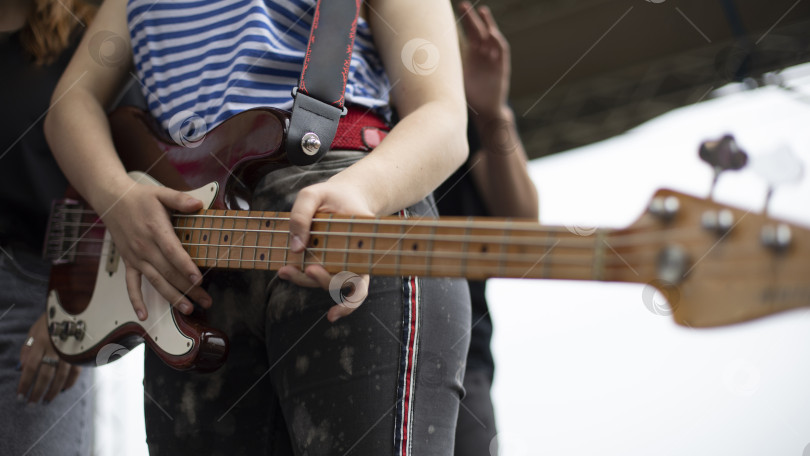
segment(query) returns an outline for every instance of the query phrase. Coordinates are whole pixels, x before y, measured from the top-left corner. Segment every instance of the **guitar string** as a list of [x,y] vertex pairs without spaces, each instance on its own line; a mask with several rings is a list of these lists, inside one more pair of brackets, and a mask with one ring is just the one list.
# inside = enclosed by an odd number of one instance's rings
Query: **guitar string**
[[[543,262],[537,262],[528,268],[521,266],[504,266],[498,269],[498,273],[494,275],[492,267],[483,265],[467,265],[465,277],[482,278],[495,277],[512,278],[516,277],[547,278],[564,278],[577,280],[614,280],[620,278],[609,270],[603,270],[600,275],[613,274],[609,277],[595,277],[595,272],[592,264],[580,264],[560,266],[552,266],[554,274]],[[426,274],[437,276],[460,277],[458,266],[437,264],[417,264],[387,263],[375,266],[378,271],[383,270],[400,271],[404,270],[409,271],[418,270],[415,275]],[[277,270],[272,265],[282,266],[288,264],[281,260],[269,260],[232,259],[224,257],[193,257],[192,259],[201,263],[205,266],[227,268],[230,263],[240,263],[234,269],[265,269],[255,267],[255,263],[269,266],[266,270]],[[340,261],[313,261],[306,260],[305,266],[317,264],[327,267],[333,267],[362,272],[366,271],[373,273],[367,262],[355,263]],[[700,273],[702,278],[719,278],[724,277],[739,278],[741,274],[738,267],[734,271],[715,270],[711,273]],[[634,272],[637,277],[658,277],[658,271],[655,265],[647,264],[636,268]],[[758,270],[752,273],[759,278],[762,271]],[[254,263],[252,267],[244,267],[244,263]]]
[[[544,262],[538,262],[527,268],[523,266],[502,266],[494,275],[492,267],[481,265],[467,265],[465,277],[479,278],[500,277],[504,278],[527,277],[540,279],[547,278],[562,278],[578,280],[600,280],[617,281],[620,277],[610,267],[604,268],[598,275],[591,264],[583,264],[548,267]],[[375,266],[378,273],[369,268],[369,263],[349,263],[341,261],[314,262],[307,260],[305,266],[317,264],[327,267],[371,273],[381,275],[380,270],[399,271],[394,275],[400,275],[402,270],[409,271],[417,270],[414,275],[422,275],[454,277],[460,277],[458,266],[435,264],[384,264]],[[243,259],[230,259],[223,257],[194,257],[193,260],[204,266],[226,268],[232,263],[240,263],[230,269],[255,269],[262,270],[266,268],[245,267],[243,263],[257,263],[268,266],[265,270],[276,270],[287,263],[281,260],[266,261]],[[761,277],[763,271],[741,272],[736,267],[735,270],[713,270],[709,273],[703,272],[699,275],[703,278],[738,278],[742,275]],[[646,264],[633,269],[636,277],[659,277],[659,272],[654,264]],[[780,276],[780,280],[796,280]],[[622,281],[641,283],[632,279]],[[686,279],[697,274],[691,272]],[[621,265],[616,265],[612,268],[621,268]]]
[[[340,232],[315,230],[310,233],[315,236],[334,237],[348,236],[357,238],[392,239],[407,241],[419,240],[424,241],[444,242],[491,243],[496,244],[505,243],[513,245],[530,246],[547,246],[553,243],[561,242],[560,247],[592,249],[594,240],[597,236],[596,232],[588,236],[581,236],[569,231],[567,239],[537,239],[525,235],[529,234],[548,237],[549,232],[537,230],[533,231],[519,231],[512,229],[505,229],[509,233],[499,234],[449,234],[437,233],[432,235],[428,233],[380,233],[353,231]],[[613,230],[597,232],[601,235],[605,236],[613,247],[626,247],[639,246],[662,241],[691,241],[679,238],[684,235],[694,235],[694,228],[684,227],[665,231],[649,231],[618,234]],[[289,230],[269,229],[226,228],[208,227],[189,227],[177,226],[175,231],[199,231],[213,234],[222,233],[253,233],[273,235],[289,235]],[[77,223],[64,223],[64,227],[87,227],[92,225]],[[77,238],[63,238],[67,240],[77,240]],[[700,232],[696,237],[704,235]]]
[[[480,229],[505,230],[514,233],[539,234],[546,233],[567,233],[577,235],[571,228],[562,226],[544,227],[534,221],[523,219],[509,219],[483,220],[479,218],[461,218],[455,217],[451,219],[420,218],[416,219],[401,219],[393,217],[379,218],[343,218],[330,217],[313,219],[313,223],[323,223],[338,224],[343,223],[355,225],[385,225],[403,227],[431,229],[435,228]],[[207,210],[202,213],[192,214],[172,214],[171,217],[177,219],[224,219],[248,221],[271,222],[289,222],[289,216],[280,216],[289,212],[249,211],[261,214],[256,216],[227,215],[228,210]],[[617,242],[624,237],[630,238],[630,243],[639,234],[631,232],[617,233],[623,231],[609,228],[599,228],[598,231],[611,234],[611,239]],[[675,229],[660,230],[660,223],[650,219],[641,219],[627,229],[637,230],[652,226],[658,228],[657,232],[662,233],[670,232]],[[61,210],[65,213],[88,215],[95,215],[93,210]],[[184,227],[188,229],[217,229],[202,227]],[[77,226],[92,226],[93,224],[81,224]],[[103,223],[99,222],[95,224],[103,228]],[[695,229],[692,227],[684,227],[683,229]]]
[[[546,252],[522,253],[501,253],[437,251],[420,251],[416,252],[406,249],[392,250],[346,249],[335,249],[312,247],[305,252],[315,257],[315,253],[331,254],[369,255],[378,257],[379,261],[388,256],[392,258],[398,257],[422,257],[426,260],[455,259],[493,263],[530,263],[590,267],[594,266],[595,256],[591,251],[586,259],[572,258],[576,254],[568,253]],[[271,250],[287,250],[287,246],[253,246],[222,244],[186,244],[189,248],[227,249],[229,253],[234,249],[245,249],[261,251],[266,250],[270,257],[266,260],[254,260],[240,258],[245,253],[240,253],[239,258],[223,257],[219,261],[267,262],[289,264],[293,263],[273,260]],[[642,268],[649,264],[656,267],[660,253],[629,253],[619,257],[614,254],[605,252],[606,257],[600,263],[607,267],[626,266],[629,259],[639,258],[646,261],[637,260],[633,263],[634,269]],[[733,259],[727,255],[722,258],[726,261],[743,260],[760,256],[762,252],[741,252],[735,249]],[[62,255],[97,256],[106,254],[97,252],[79,251],[73,254],[61,251]],[[191,257],[195,260],[216,260],[218,257]],[[550,255],[541,262],[537,262],[538,255]],[[491,255],[498,255],[494,259]]]
[[[408,249],[355,249],[311,247],[305,251],[310,254],[327,254],[371,255],[381,258],[388,256],[392,257],[418,257],[428,259],[460,259],[470,261],[509,262],[523,262],[532,263],[537,261],[537,254],[542,255],[549,252],[524,253],[512,252],[500,253],[478,252],[466,252],[436,250],[432,251],[415,251]],[[289,250],[286,246],[237,245],[221,244],[210,244],[182,243],[188,249],[225,249],[229,251],[241,249],[240,256],[244,254],[244,250],[268,251],[278,251]],[[101,253],[90,251],[77,251],[76,254],[83,256],[99,256]],[[593,260],[571,259],[567,262],[574,261],[592,262]],[[59,251],[65,255],[71,255],[70,251]],[[557,262],[566,262],[566,259],[558,259]],[[574,256],[567,253],[568,257]],[[110,244],[104,244],[105,248]],[[493,254],[498,256],[493,258]]]
[[[506,230],[511,232],[542,233],[562,233],[577,234],[571,232],[571,228],[563,226],[543,226],[534,221],[523,219],[507,219],[485,220],[478,218],[469,218],[437,219],[433,218],[403,219],[393,218],[314,218],[312,223],[319,223],[361,225],[385,225],[397,227],[424,228],[428,229],[440,228]],[[172,214],[172,218],[177,219],[181,218],[240,220],[248,221],[271,222],[289,222],[289,217],[277,216],[238,216],[226,215],[223,210],[223,215],[209,214]],[[103,223],[74,222],[74,226],[94,226],[103,227]],[[609,228],[600,228],[600,231],[614,231]],[[94,214],[93,211],[81,211],[86,214]],[[194,227],[190,226],[186,228],[206,229],[204,227]],[[632,228],[640,228],[638,225]]]
[[[334,242],[339,238],[342,243],[345,237],[354,238],[358,240],[385,239],[397,242],[406,242],[427,241],[465,244],[503,244],[526,247],[544,247],[559,243],[559,247],[578,249],[592,249],[595,238],[572,238],[568,241],[557,239],[542,240],[538,241],[527,237],[513,236],[509,239],[505,239],[503,235],[470,235],[438,234],[433,235],[420,233],[403,235],[396,233],[373,233],[351,232],[340,233],[321,231],[311,231],[311,235],[315,238],[319,236]],[[233,229],[211,229],[199,228],[198,230],[210,234],[212,238],[216,235],[224,233],[229,234],[264,234],[278,236],[289,236],[289,230],[242,230],[237,228]],[[59,237],[51,242],[74,241],[81,239],[73,237]],[[91,239],[87,242],[106,242],[103,238]],[[187,230],[186,228],[180,227],[176,230]]]

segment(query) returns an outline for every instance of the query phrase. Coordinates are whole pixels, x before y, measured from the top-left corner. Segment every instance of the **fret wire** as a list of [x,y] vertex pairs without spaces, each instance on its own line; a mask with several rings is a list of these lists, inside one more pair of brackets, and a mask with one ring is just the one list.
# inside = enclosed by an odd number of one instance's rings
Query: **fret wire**
[[[254,265],[256,261],[256,257],[258,248],[253,248],[253,259]],[[260,241],[260,235],[257,231],[256,235],[255,244],[259,245]],[[256,225],[260,228],[261,228],[261,222],[259,221],[260,222]],[[256,230],[259,231],[261,230]]]
[[[274,220],[272,229],[269,229],[270,235],[270,242],[268,248],[268,260],[272,259],[272,254],[274,246],[274,234],[276,230],[276,223]],[[268,224],[264,225],[268,228],[270,228]],[[269,219],[265,221],[269,222]]]
[[[551,265],[547,260],[549,257],[549,255],[545,255],[542,259],[542,263],[543,277],[549,277]],[[549,243],[555,239],[557,233],[551,232],[546,234]],[[555,244],[549,244],[554,246]]]
[[353,229],[353,225],[349,223],[349,227],[348,227],[350,231],[349,235],[346,235],[346,243],[344,255],[344,264],[347,266],[343,269],[348,271],[348,259],[350,243],[351,230]]
[[[401,267],[401,255],[397,255],[395,256],[396,260],[396,271],[397,275],[400,275]],[[400,237],[398,242],[400,243],[400,250],[406,250],[401,246],[403,246],[402,241],[404,237],[404,225],[400,225]]]
[[[369,268],[370,270],[371,266],[375,264],[374,261],[373,257],[375,249],[376,241],[376,236],[378,233],[379,225],[375,224],[374,226],[373,224],[373,231],[374,229],[371,239],[371,247],[369,253]],[[382,257],[379,259],[382,260]]]
[[[194,241],[199,242],[202,235],[201,231],[194,229],[192,232],[191,237],[192,241]],[[204,220],[200,219],[195,219],[193,222],[192,227],[196,228],[201,221],[204,226]],[[195,254],[195,255],[199,255],[200,247],[196,247]],[[188,253],[191,254],[191,252]]]
[[[328,248],[328,238],[331,226],[331,221],[333,214],[329,214],[328,219],[329,217],[329,221],[327,221],[326,233],[324,235],[323,248]],[[324,255],[324,260],[326,260],[326,252]]]
[[[290,244],[291,237],[289,233],[289,221],[288,223],[288,230],[285,230],[286,234],[287,234],[286,247],[284,250],[284,253],[283,264],[287,264],[288,257],[288,253]],[[276,227],[279,220],[275,218],[274,223],[274,228]]]
[[306,256],[307,252],[311,249],[305,249],[301,254],[301,262],[300,267],[301,271],[304,271],[305,267]]
[[[239,265],[241,269],[242,263],[242,257],[245,253],[245,249],[241,249],[239,252]],[[245,236],[247,236],[247,229],[242,232],[242,236],[239,241],[243,244],[245,243]],[[233,228],[236,232],[236,219],[233,219]],[[231,245],[233,245],[233,242],[236,240],[234,236],[231,236]],[[245,220],[245,228],[247,228],[247,224],[247,220]],[[229,259],[231,257],[230,252],[228,255]],[[233,261],[233,259],[230,260]]]
[[[220,243],[222,239],[222,233],[224,226],[226,217],[222,217],[221,219],[220,217],[220,228],[219,232],[218,243]],[[217,259],[215,259],[215,267],[220,267],[219,262],[223,255],[221,253],[219,247],[217,250]],[[225,253],[227,254],[227,248]]]
[[[427,250],[432,252],[435,244],[435,236],[436,228],[435,226],[431,228],[430,239],[428,239],[428,245]],[[432,274],[432,265],[433,267],[432,257],[427,257],[427,274],[430,275]]]
[[508,234],[509,229],[508,226],[502,230],[501,242],[499,242],[500,246],[500,260],[498,266],[499,275],[502,274],[503,267],[505,266],[503,262],[504,253],[508,252],[508,250],[505,252],[506,245],[503,241],[509,237]]
[[[214,221],[213,219],[204,219],[204,221],[209,223],[204,223],[204,226],[208,224],[205,234],[209,240],[213,241],[213,231],[210,229],[213,227]],[[205,255],[206,257],[210,256],[211,250],[210,245],[205,246]],[[209,267],[213,267],[213,265],[205,265]]]

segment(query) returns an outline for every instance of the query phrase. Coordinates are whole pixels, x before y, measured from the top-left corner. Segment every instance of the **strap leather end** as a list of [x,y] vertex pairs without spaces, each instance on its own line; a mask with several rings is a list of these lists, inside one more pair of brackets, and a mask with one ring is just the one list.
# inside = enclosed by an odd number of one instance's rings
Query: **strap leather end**
[[[288,159],[294,165],[303,166],[315,163],[329,150],[336,134],[340,117],[346,113],[346,108],[341,109],[312,97],[300,91],[293,91],[294,103],[285,145]],[[314,143],[319,141],[319,146],[315,150]]]

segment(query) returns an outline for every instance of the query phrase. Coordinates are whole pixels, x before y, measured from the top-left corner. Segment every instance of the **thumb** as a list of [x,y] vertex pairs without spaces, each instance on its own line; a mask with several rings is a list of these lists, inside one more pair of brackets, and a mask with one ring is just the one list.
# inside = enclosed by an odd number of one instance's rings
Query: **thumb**
[[175,190],[163,187],[158,190],[157,196],[159,201],[165,206],[170,209],[182,212],[194,212],[202,209],[203,202],[186,194]]

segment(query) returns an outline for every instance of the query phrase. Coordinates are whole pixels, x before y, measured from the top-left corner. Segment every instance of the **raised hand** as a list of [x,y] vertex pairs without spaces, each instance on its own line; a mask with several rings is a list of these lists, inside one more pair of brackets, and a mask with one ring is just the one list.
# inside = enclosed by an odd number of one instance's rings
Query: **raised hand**
[[492,118],[497,115],[502,107],[506,106],[509,89],[511,67],[509,43],[500,31],[488,7],[482,6],[476,9],[467,1],[460,3],[458,7],[462,25],[466,39],[466,45],[462,46],[462,59],[467,101],[476,115]]

